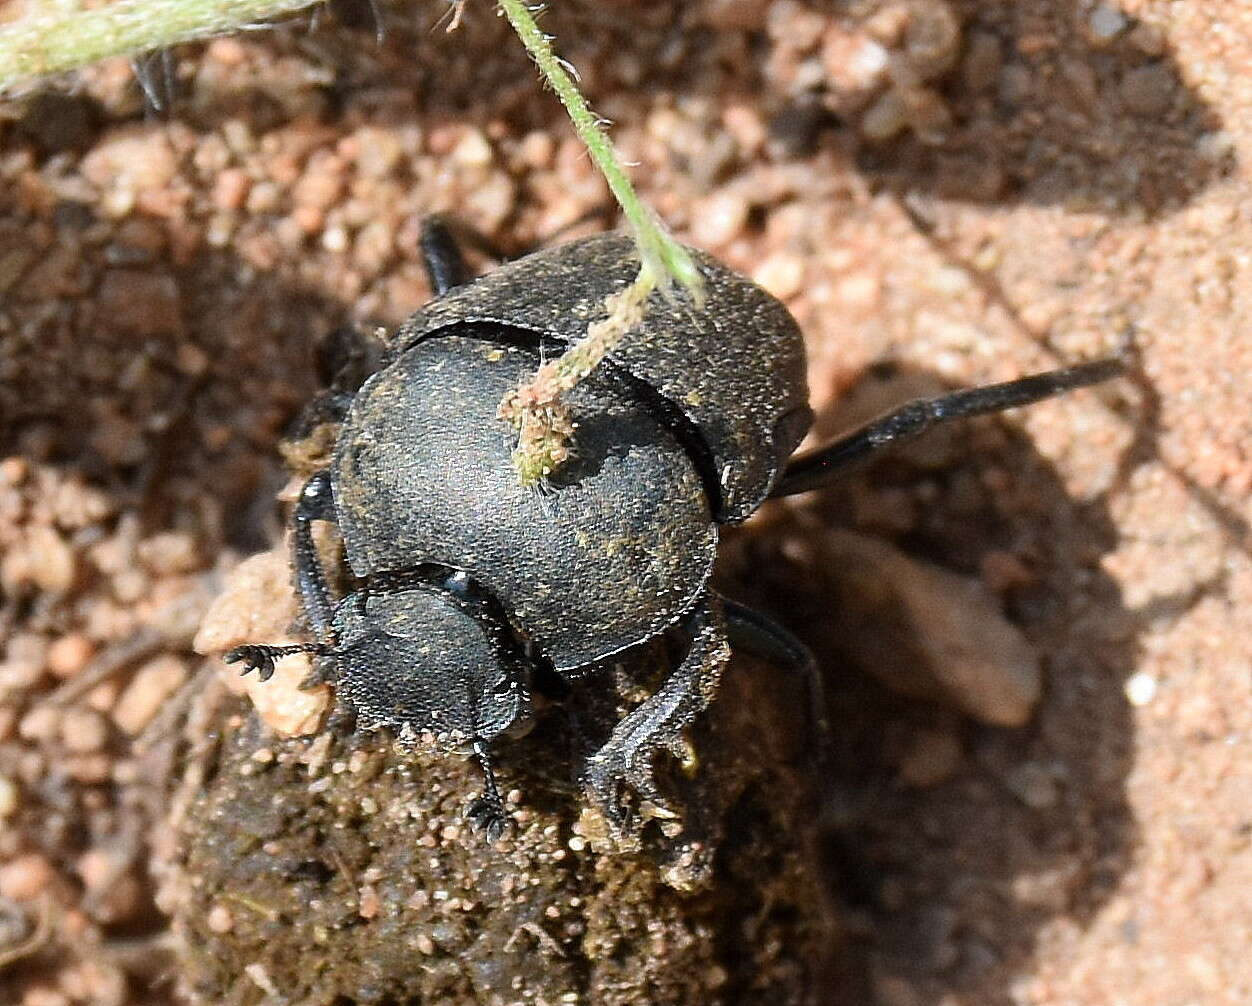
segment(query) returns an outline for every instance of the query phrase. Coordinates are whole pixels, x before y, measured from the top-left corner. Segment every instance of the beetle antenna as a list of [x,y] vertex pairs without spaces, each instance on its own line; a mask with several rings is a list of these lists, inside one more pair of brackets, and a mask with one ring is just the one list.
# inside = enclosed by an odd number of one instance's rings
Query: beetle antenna
[[475,738],[471,745],[471,750],[484,775],[484,793],[472,802],[465,813],[475,831],[483,833],[490,844],[496,842],[504,832],[507,822],[504,806],[498,790],[486,742],[480,738]]

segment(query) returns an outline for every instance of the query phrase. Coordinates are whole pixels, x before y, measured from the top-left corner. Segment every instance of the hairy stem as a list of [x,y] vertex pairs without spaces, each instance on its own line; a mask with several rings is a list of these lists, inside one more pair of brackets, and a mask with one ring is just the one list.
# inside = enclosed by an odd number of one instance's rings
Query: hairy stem
[[647,297],[656,287],[668,292],[672,280],[677,280],[699,305],[703,298],[703,280],[689,253],[670,236],[651,210],[637,196],[598,117],[594,115],[566,69],[567,65],[552,51],[551,40],[538,27],[525,0],[497,0],[543,76],[563,104],[579,136],[605,178],[613,194],[633,228],[641,262],[640,272],[629,287],[605,299],[606,317],[589,325],[586,335],[555,360],[543,365],[530,380],[524,381],[501,400],[497,415],[512,426],[518,438],[512,461],[523,486],[541,485],[570,456],[576,423],[568,405],[559,397],[588,375],[643,317]]
[[560,397],[590,373],[621,339],[642,320],[647,298],[657,284],[652,273],[645,265],[631,285],[605,299],[606,317],[588,325],[587,334],[560,356],[540,367],[533,377],[505,395],[496,414],[511,425],[517,434],[518,443],[511,457],[522,485],[533,486],[543,483],[573,452],[571,442],[577,425],[569,407]]
[[24,80],[81,67],[109,57],[133,55],[165,48],[179,43],[233,31],[252,23],[271,20],[312,6],[319,0],[117,0],[89,8],[80,0],[30,0],[27,14],[0,27],[0,91]]
[[665,288],[672,277],[688,290],[697,301],[701,298],[703,281],[689,254],[666,231],[649,208],[639,199],[617,156],[600,120],[591,110],[566,69],[566,64],[553,52],[550,38],[539,29],[525,0],[498,0],[499,4],[544,77],[565,107],[577,133],[603,175],[634,231],[644,268],[653,274],[655,284]]

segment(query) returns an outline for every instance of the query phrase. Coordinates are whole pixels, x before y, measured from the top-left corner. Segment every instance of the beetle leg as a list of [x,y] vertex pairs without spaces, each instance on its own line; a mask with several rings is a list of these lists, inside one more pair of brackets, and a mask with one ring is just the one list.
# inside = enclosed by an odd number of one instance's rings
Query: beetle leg
[[367,378],[380,369],[383,347],[379,338],[348,325],[331,330],[317,343],[315,351],[316,371],[322,390],[302,409],[289,428],[286,439],[289,443],[305,440],[326,424],[338,425],[344,422],[356,394]]
[[481,740],[475,740],[473,744],[473,753],[484,774],[484,793],[470,804],[464,813],[474,830],[485,835],[489,843],[495,843],[504,832],[508,821],[498,789],[486,744]]
[[[831,747],[831,731],[827,717],[824,687],[820,671],[809,648],[771,618],[756,610],[724,598],[728,635],[734,648],[743,650],[786,672],[800,677],[807,690],[807,709],[812,739],[808,751],[815,770],[819,770],[828,764]],[[818,771],[816,778],[824,778]]]
[[770,495],[774,498],[797,494],[828,485],[848,466],[891,444],[911,439],[942,422],[1001,411],[1037,402],[1070,390],[1106,381],[1123,373],[1125,363],[1116,357],[1032,375],[1012,381],[959,391],[932,399],[919,399],[905,404],[831,444],[792,459],[779,482]]
[[331,330],[317,342],[313,355],[318,379],[322,386],[335,393],[351,397],[369,377],[380,369],[384,348],[382,341],[374,331],[363,331],[352,325],[343,325]]
[[624,832],[631,831],[631,815],[624,802],[627,788],[654,805],[654,816],[674,817],[655,782],[654,757],[663,749],[681,758],[687,750],[683,732],[711,702],[730,654],[720,597],[711,594],[689,619],[688,627],[692,634],[690,646],[680,665],[669,675],[658,690],[617,724],[605,745],[587,761],[584,780],[612,825]]
[[[255,669],[263,682],[274,674],[276,660],[295,653],[306,652],[328,657],[334,655],[334,641],[331,627],[333,615],[329,590],[312,537],[311,524],[313,520],[336,521],[329,473],[323,470],[315,474],[306,484],[302,490],[293,515],[293,559],[297,582],[306,614],[318,642],[286,645],[246,644],[235,647],[223,656],[227,663],[244,662],[243,675]],[[302,683],[302,687],[311,687],[329,679],[323,671],[316,668]]]
[[[330,648],[320,643],[305,643],[285,645],[253,644],[244,644],[233,648],[224,655],[223,660],[228,663],[244,662],[241,676],[256,670],[261,681],[268,681],[275,673],[275,661],[284,657],[298,653],[311,653],[322,655],[330,653]],[[305,687],[305,682],[301,682],[301,687]]]
[[489,257],[502,261],[506,258],[490,239],[467,225],[438,215],[432,215],[423,219],[420,237],[420,248],[429,283],[435,296],[440,296],[469,281],[473,276],[462,253],[462,243],[467,244]]
[[423,220],[420,235],[420,248],[428,281],[435,296],[441,296],[456,287],[464,284],[471,276],[459,246],[447,222],[440,216],[429,216]]
[[332,607],[329,590],[312,535],[311,525],[315,519],[337,523],[329,471],[323,470],[314,474],[302,488],[293,516],[293,560],[297,584],[310,625],[316,637],[323,642],[331,641]]

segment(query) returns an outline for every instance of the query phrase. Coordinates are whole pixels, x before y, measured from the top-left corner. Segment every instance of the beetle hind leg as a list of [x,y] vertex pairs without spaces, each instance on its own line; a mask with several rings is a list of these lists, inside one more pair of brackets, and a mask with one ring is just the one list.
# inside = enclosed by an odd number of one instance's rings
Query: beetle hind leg
[[1107,381],[1125,372],[1125,360],[1115,357],[1031,375],[1007,382],[958,391],[934,398],[914,400],[905,404],[826,446],[792,458],[769,497],[778,498],[821,488],[836,480],[845,468],[891,444],[910,440],[939,424],[973,416],[989,414],[1039,402],[1075,389]]
[[671,818],[678,816],[668,806],[655,780],[655,758],[663,749],[681,759],[688,750],[683,732],[711,703],[730,655],[720,598],[712,596],[691,616],[688,626],[693,638],[682,662],[650,697],[618,723],[604,746],[588,760],[584,773],[586,785],[612,825],[624,834],[636,830],[625,796],[629,790],[651,805],[651,816]]
[[744,651],[797,678],[807,693],[804,699],[809,738],[805,750],[816,779],[823,779],[831,757],[832,733],[828,719],[823,678],[812,653],[806,645],[768,616],[752,608],[724,598],[728,635],[734,648]]

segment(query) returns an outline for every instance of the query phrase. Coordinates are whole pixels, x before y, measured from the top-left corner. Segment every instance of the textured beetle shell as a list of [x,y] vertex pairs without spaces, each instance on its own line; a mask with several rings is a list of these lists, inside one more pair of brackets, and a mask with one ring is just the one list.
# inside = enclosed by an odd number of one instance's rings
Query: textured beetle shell
[[717,532],[699,476],[684,449],[646,409],[592,378],[580,384],[569,396],[577,417],[576,455],[553,476],[554,491],[546,496],[521,486],[511,463],[511,434],[495,413],[500,397],[538,364],[530,351],[450,334],[418,344],[368,380],[356,397],[341,433],[331,471],[336,507],[350,565],[358,576],[407,569],[428,561],[463,569],[499,599],[531,640],[562,671],[575,670],[656,635],[691,610],[701,595],[716,554]]
[[[353,595],[337,604],[333,624],[343,647],[341,657],[353,670],[340,676],[336,687],[357,712],[360,725],[366,728],[407,726],[431,734],[443,743],[467,742],[473,736],[492,736],[509,724],[497,725],[494,730],[484,730],[474,717],[480,696],[486,694],[499,670],[498,656],[474,619],[434,592],[412,590],[387,594]],[[396,665],[419,669],[419,673],[394,674]]]
[[[810,424],[804,340],[788,310],[768,293],[704,253],[690,250],[706,280],[707,302],[699,311],[684,298],[667,299],[654,292],[644,322],[627,336],[609,358],[671,400],[699,430],[712,453],[722,497],[716,519],[727,522],[743,520],[761,505]],[[599,235],[539,251],[502,266],[430,303],[407,320],[394,339],[397,353],[452,325],[491,321],[573,342],[584,335],[589,322],[605,316],[604,298],[632,282],[640,266],[632,239],[621,235]]]

